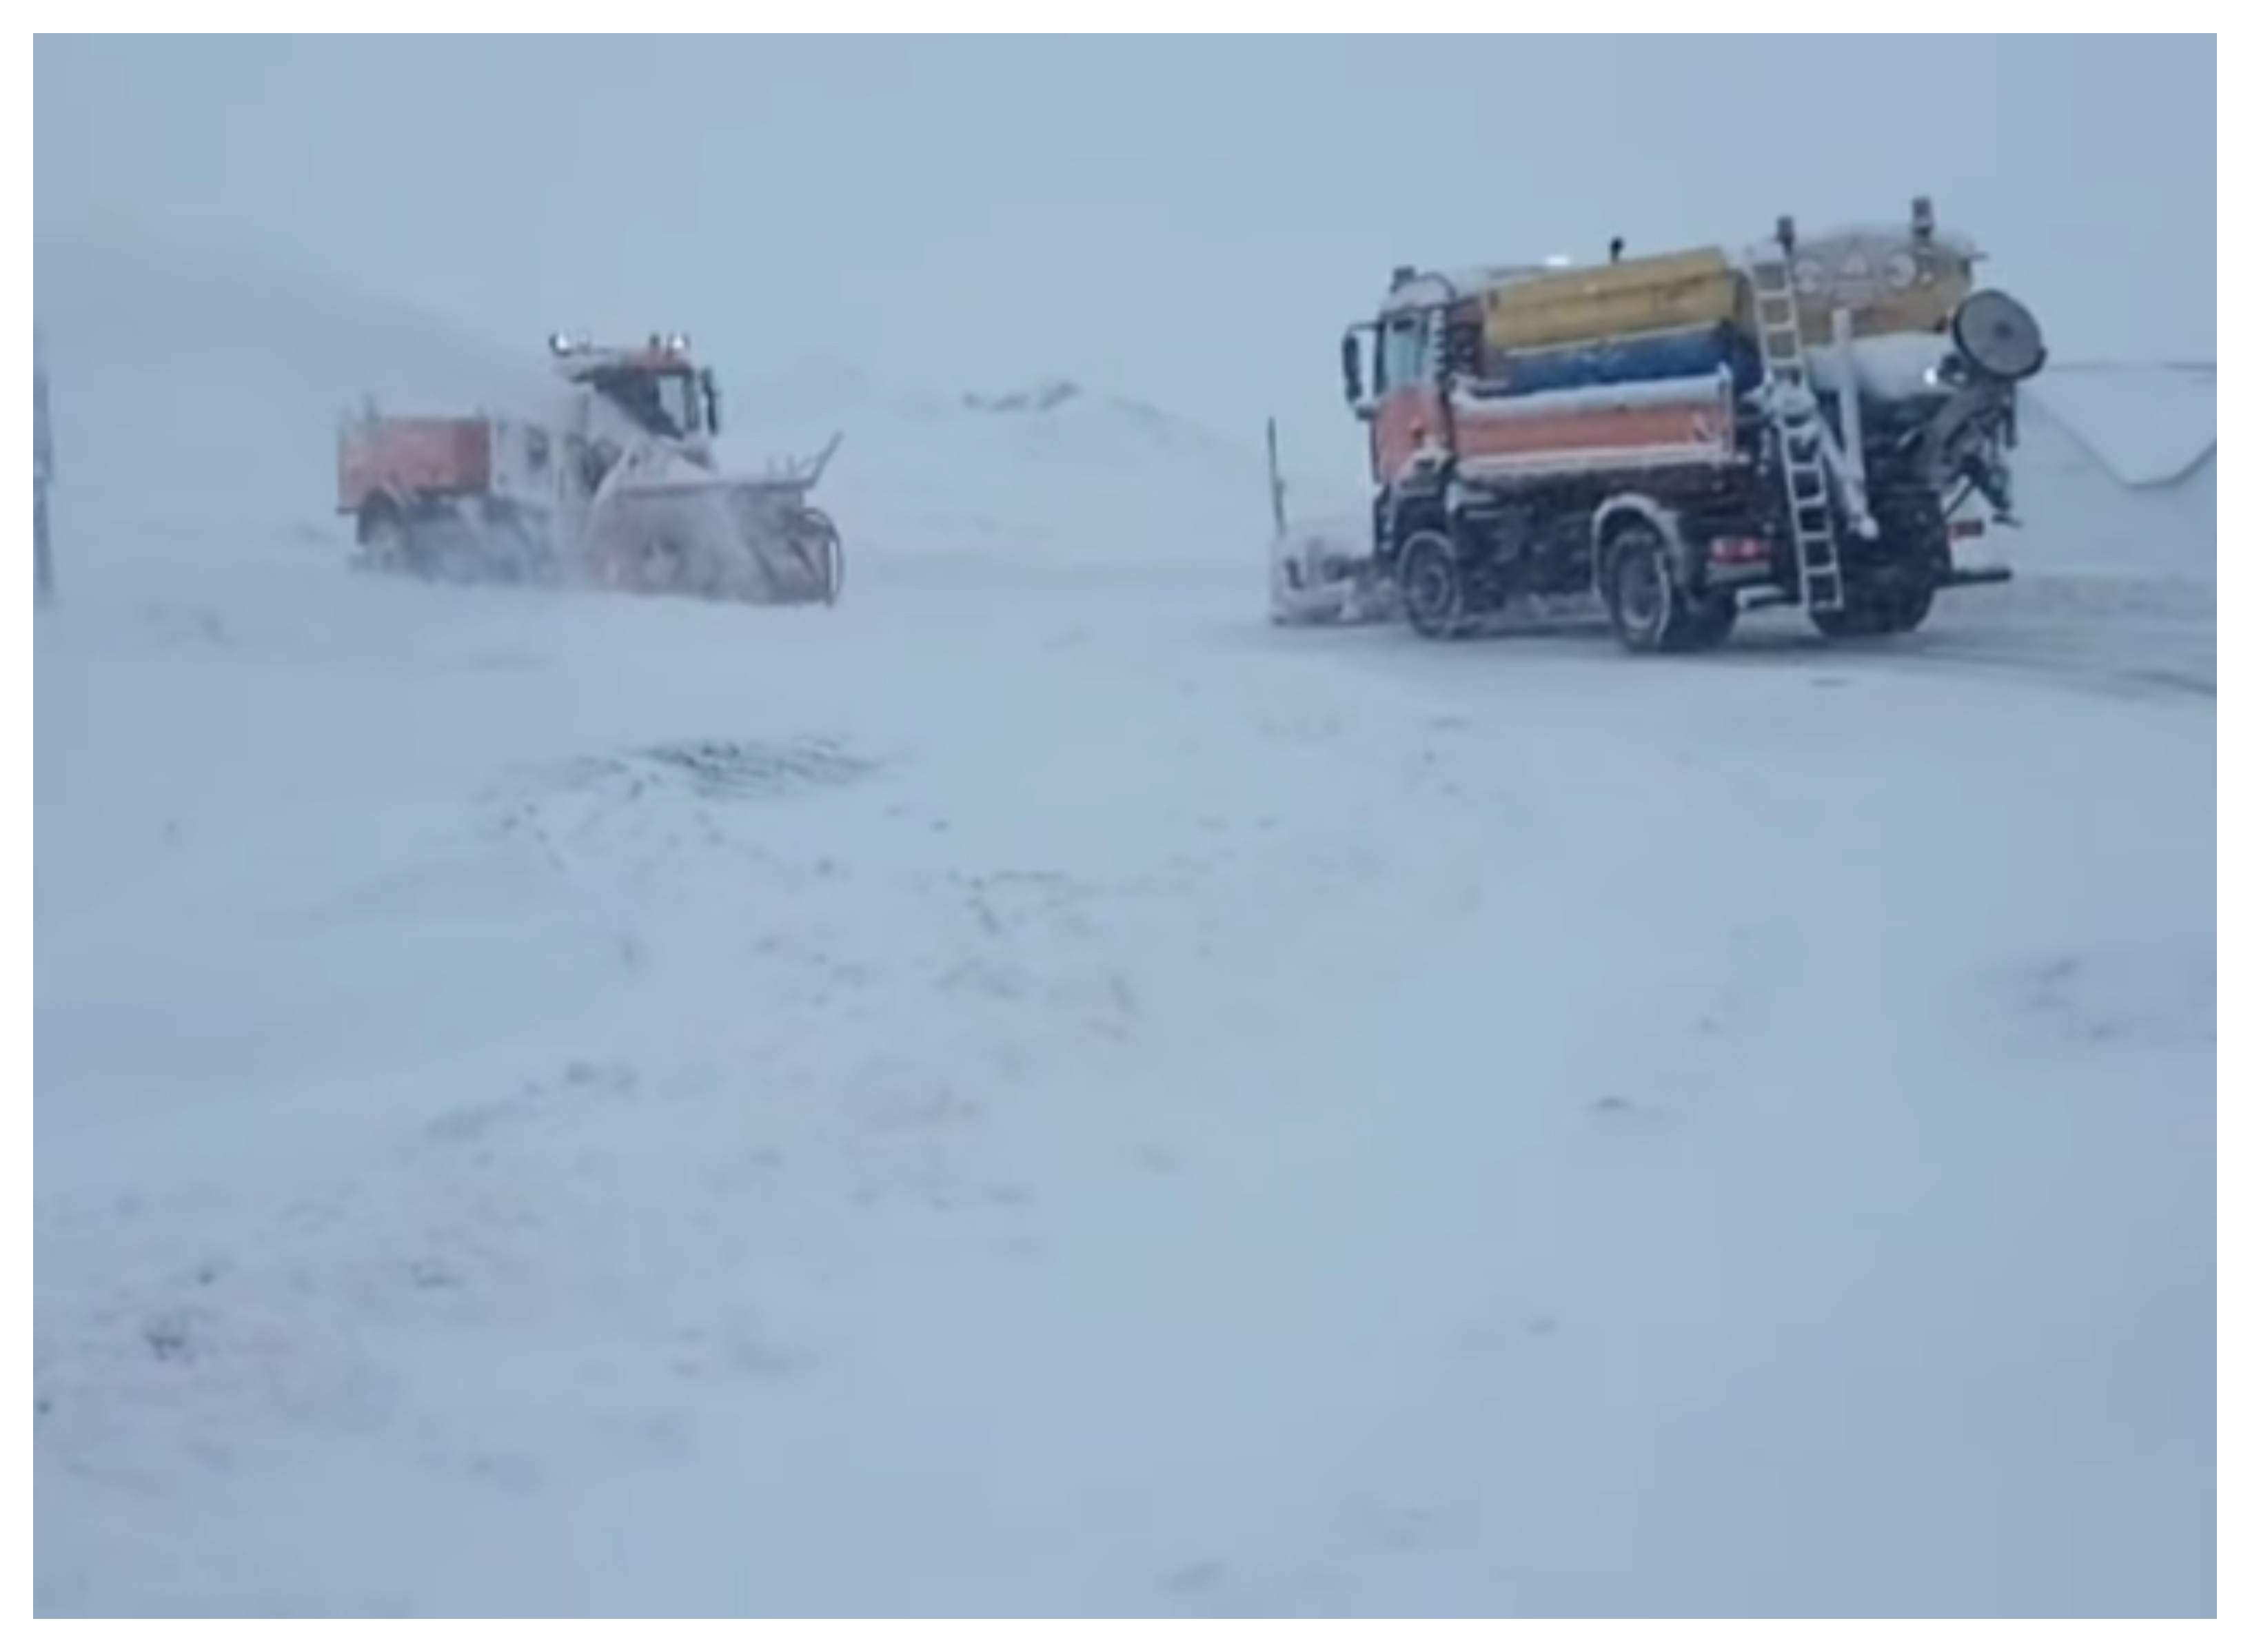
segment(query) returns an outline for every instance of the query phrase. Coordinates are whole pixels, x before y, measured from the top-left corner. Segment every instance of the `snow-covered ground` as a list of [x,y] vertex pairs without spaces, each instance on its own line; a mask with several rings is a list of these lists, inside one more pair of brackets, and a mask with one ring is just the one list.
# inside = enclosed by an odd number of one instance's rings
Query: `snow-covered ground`
[[2120,561],[1943,600],[1926,636],[1881,647],[1815,646],[1779,619],[1711,657],[1639,661],[1576,627],[1439,648],[1395,630],[1277,631],[1264,622],[1263,479],[1253,451],[1089,390],[1041,414],[884,395],[824,370],[796,410],[848,432],[824,497],[851,540],[852,584],[832,612],[425,586],[348,575],[321,474],[266,490],[212,481],[211,460],[328,411],[348,368],[411,354],[362,307],[331,295],[271,352],[212,378],[185,471],[159,420],[102,428],[158,360],[49,316],[63,462],[61,601],[37,637],[36,1600],[43,1613],[2206,1614],[2214,1607],[2214,710],[2208,546],[2163,546],[2159,581]]

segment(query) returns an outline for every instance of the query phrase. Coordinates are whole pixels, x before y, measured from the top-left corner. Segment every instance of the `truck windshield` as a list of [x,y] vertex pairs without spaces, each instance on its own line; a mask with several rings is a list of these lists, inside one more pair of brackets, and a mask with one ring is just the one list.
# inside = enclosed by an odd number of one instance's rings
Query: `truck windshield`
[[666,434],[684,435],[700,432],[702,424],[701,411],[692,374],[684,370],[664,375],[657,382],[659,403],[671,428]]
[[701,408],[692,374],[684,368],[657,373],[638,369],[604,371],[591,376],[591,382],[621,408],[642,428],[659,436],[678,437],[695,433],[701,429]]
[[1420,314],[1405,314],[1389,319],[1383,327],[1377,382],[1379,389],[1389,389],[1418,382],[1424,378],[1425,354],[1425,327]]

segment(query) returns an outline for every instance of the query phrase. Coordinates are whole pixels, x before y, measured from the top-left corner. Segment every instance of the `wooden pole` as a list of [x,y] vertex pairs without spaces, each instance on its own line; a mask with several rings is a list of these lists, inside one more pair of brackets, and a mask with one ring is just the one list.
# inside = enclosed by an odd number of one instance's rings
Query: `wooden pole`
[[1287,528],[1284,485],[1278,467],[1278,441],[1276,420],[1269,415],[1266,426],[1266,450],[1270,499],[1276,539],[1286,536]]
[[40,336],[35,326],[35,523],[34,527],[35,601],[41,605],[53,601],[55,590],[50,529],[48,495],[53,473],[52,453],[48,416],[48,388],[44,366]]

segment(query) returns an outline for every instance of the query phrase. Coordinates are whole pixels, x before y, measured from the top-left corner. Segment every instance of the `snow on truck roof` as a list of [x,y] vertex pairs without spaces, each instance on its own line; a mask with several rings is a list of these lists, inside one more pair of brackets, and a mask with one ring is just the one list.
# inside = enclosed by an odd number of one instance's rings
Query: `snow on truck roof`
[[549,348],[558,370],[569,378],[582,378],[597,371],[624,369],[659,373],[693,370],[688,341],[685,334],[652,335],[645,345],[621,347],[597,347],[589,341],[557,334],[549,339]]
[[[1447,271],[1418,271],[1407,265],[1396,272],[1379,313],[1387,315],[1475,297],[1514,284],[1571,272],[1608,267],[1606,256],[1581,261],[1560,256],[1537,263],[1463,267]],[[1842,224],[1798,237],[1798,252],[1816,258],[1833,258],[1850,250],[1914,245],[1915,232],[1909,224]],[[1984,256],[1975,241],[1961,231],[1932,228],[1922,243],[1951,258],[1970,262]],[[1746,266],[1755,248],[1748,244],[1727,256],[1739,266]]]
[[1385,313],[1451,302],[1517,281],[1579,266],[1565,264],[1483,266],[1444,272],[1398,272],[1382,306]]

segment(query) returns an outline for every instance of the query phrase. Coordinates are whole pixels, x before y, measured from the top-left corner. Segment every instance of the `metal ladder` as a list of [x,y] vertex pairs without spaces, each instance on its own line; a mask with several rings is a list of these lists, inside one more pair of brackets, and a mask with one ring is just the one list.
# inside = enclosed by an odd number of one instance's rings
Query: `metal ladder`
[[1807,368],[1790,251],[1777,241],[1757,247],[1750,259],[1750,274],[1767,403],[1778,437],[1791,541],[1797,555],[1800,603],[1808,611],[1832,611],[1844,607],[1845,592],[1833,500],[1823,452],[1825,430]]

